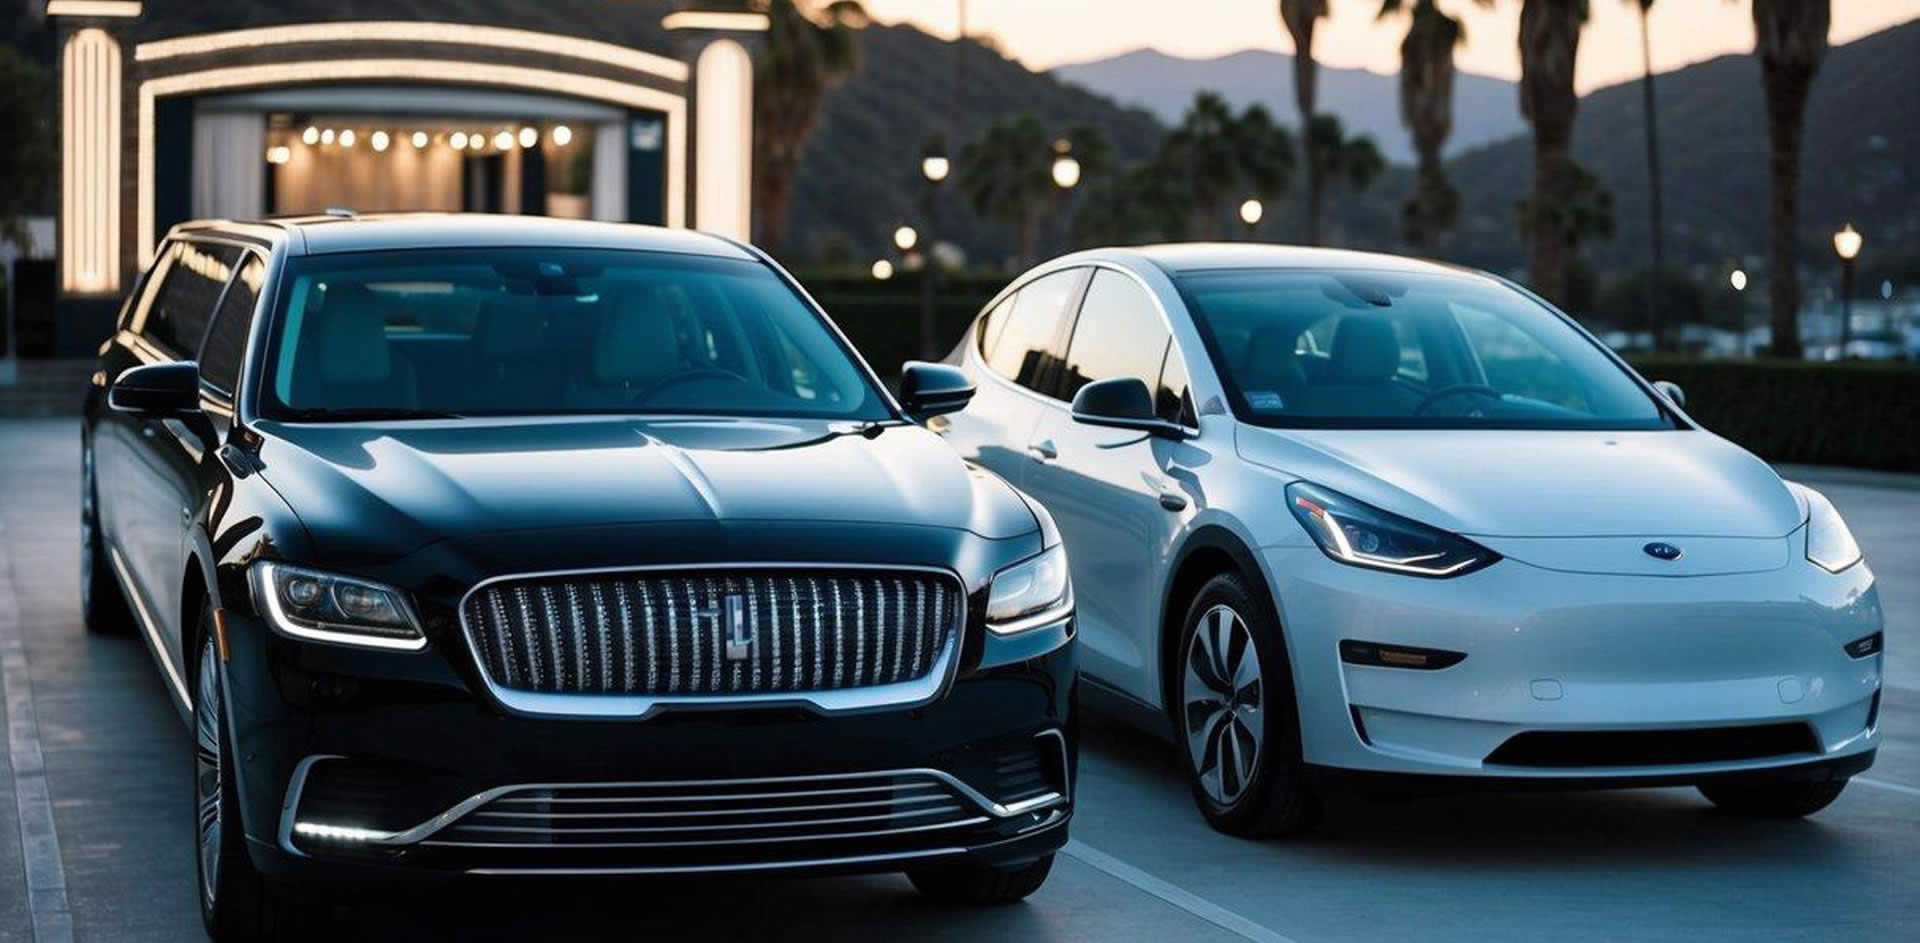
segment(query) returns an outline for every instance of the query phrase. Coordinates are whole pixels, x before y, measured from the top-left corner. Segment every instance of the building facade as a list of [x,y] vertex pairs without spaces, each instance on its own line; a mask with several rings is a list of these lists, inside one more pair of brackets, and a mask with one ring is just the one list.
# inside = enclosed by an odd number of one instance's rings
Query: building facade
[[456,21],[336,20],[187,33],[152,28],[144,3],[127,0],[47,0],[43,12],[58,35],[62,142],[56,347],[63,356],[88,352],[106,336],[122,295],[147,264],[170,226],[194,218],[239,218],[348,209],[358,212],[425,210],[538,214],[700,228],[745,240],[751,233],[753,61],[768,23],[760,14],[677,11],[663,16],[658,48],[640,48],[569,33]]

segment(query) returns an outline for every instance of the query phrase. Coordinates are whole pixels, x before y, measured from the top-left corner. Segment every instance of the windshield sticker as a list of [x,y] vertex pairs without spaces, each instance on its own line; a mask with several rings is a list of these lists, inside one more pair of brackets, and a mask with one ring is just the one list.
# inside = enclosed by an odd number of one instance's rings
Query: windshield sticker
[[1268,411],[1278,411],[1285,409],[1282,397],[1277,392],[1269,391],[1251,391],[1246,394],[1249,405],[1252,409]]

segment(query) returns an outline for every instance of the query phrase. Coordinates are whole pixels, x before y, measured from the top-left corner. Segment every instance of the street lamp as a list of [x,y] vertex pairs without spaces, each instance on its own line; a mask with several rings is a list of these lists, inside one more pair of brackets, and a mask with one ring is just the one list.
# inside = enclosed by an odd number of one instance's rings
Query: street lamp
[[1053,182],[1064,191],[1073,189],[1080,182],[1082,169],[1079,161],[1069,153],[1060,153],[1055,159],[1051,168]]
[[1734,269],[1729,276],[1729,281],[1733,290],[1737,292],[1744,292],[1748,284],[1748,275],[1741,269]]
[[893,237],[895,246],[904,253],[912,251],[918,243],[918,233],[912,226],[902,225],[895,230]]
[[1850,311],[1854,263],[1864,245],[1864,236],[1849,223],[1833,235],[1834,248],[1841,261],[1842,273],[1840,343],[1839,358],[1845,360],[1847,347],[1850,340]]
[[[926,233],[922,253],[919,337],[920,357],[932,360],[936,355],[934,296],[937,273],[938,223],[938,190],[952,172],[952,163],[946,152],[946,142],[943,134],[936,132],[925,141],[920,169],[926,184],[923,197],[923,208]],[[912,246],[902,246],[903,252]]]
[[894,273],[894,267],[888,259],[879,259],[872,264],[871,273],[876,280],[885,281],[891,279]]
[[1258,198],[1246,200],[1240,207],[1240,217],[1246,226],[1248,240],[1253,241],[1258,226],[1264,215],[1264,205]]
[[937,185],[944,181],[951,171],[951,163],[949,158],[938,154],[931,154],[923,158],[921,166],[922,174],[929,183]]

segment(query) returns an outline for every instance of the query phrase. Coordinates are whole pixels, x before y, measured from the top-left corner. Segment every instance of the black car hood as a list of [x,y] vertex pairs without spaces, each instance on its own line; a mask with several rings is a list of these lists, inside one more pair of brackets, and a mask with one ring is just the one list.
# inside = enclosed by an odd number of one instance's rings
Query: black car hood
[[318,424],[260,423],[262,474],[295,510],[320,550],[329,554],[398,555],[435,541],[520,530],[550,534],[568,528],[683,521],[704,523],[753,521],[882,523],[962,529],[989,539],[1017,538],[1038,528],[1023,499],[999,478],[964,463],[945,442],[918,426],[891,425],[866,435],[847,425],[810,420],[571,418],[514,418]]

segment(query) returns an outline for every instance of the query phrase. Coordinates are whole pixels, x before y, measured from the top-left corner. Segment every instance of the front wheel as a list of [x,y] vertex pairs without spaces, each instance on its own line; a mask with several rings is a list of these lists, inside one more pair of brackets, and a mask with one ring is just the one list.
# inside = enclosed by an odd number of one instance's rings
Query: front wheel
[[939,902],[971,906],[983,906],[1015,903],[1028,897],[1043,885],[1050,871],[1054,856],[1050,854],[1032,862],[1010,868],[1001,868],[983,865],[961,865],[916,870],[908,873],[909,880],[924,895]]
[[1714,805],[1731,813],[1745,817],[1761,819],[1787,819],[1804,817],[1824,809],[1839,797],[1849,780],[1843,779],[1825,782],[1763,781],[1735,780],[1699,785],[1699,791]]
[[1262,597],[1256,597],[1239,575],[1226,572],[1206,582],[1187,608],[1179,644],[1172,710],[1195,801],[1208,823],[1218,831],[1243,838],[1298,834],[1318,822],[1320,802],[1305,774],[1290,664],[1278,622]]

